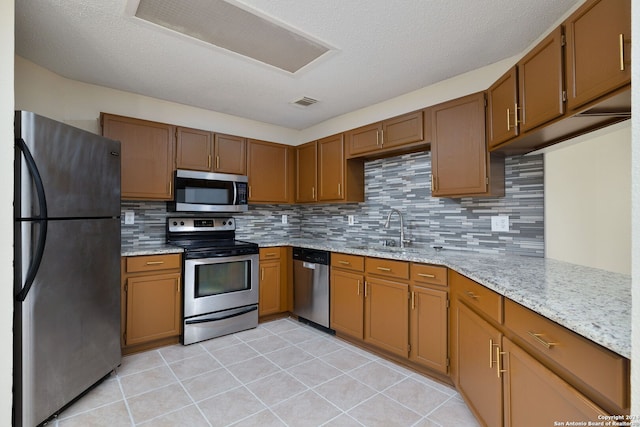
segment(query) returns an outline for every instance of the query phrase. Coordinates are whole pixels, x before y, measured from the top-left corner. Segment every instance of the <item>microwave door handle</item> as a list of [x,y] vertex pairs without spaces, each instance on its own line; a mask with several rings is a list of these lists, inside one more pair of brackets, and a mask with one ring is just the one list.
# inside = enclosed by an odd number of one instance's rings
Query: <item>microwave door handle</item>
[[237,183],[235,182],[233,182],[234,195],[232,205],[236,205],[237,203]]

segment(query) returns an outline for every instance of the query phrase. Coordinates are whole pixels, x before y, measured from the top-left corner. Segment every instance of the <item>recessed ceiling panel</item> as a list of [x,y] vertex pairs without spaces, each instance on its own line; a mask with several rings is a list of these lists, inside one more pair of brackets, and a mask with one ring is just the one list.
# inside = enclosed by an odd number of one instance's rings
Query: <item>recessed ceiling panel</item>
[[135,16],[139,18],[253,59],[292,73],[297,71],[329,51],[330,49],[306,37],[222,0],[140,0]]

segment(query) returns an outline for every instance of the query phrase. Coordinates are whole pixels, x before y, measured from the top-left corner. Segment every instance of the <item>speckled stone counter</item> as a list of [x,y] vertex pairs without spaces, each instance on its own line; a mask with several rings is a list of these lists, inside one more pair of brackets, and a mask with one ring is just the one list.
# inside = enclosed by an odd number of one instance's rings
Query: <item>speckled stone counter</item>
[[184,252],[182,248],[170,245],[164,244],[154,244],[152,245],[123,245],[121,248],[121,256],[129,256],[152,255],[180,253]]
[[405,249],[335,243],[306,239],[290,239],[285,241],[265,240],[253,240],[262,247],[283,246],[295,246],[361,255],[441,265],[448,267],[500,294],[629,359],[631,351],[631,277],[602,270],[544,258],[486,255],[473,252],[409,248]]

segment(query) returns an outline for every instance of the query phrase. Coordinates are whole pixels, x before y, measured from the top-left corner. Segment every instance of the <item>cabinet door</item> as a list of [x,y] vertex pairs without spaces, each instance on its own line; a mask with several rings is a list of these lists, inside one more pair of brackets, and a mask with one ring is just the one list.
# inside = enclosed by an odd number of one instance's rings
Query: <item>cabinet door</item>
[[268,262],[260,262],[259,307],[259,316],[277,313],[281,312],[281,266],[280,261],[270,261]]
[[562,29],[559,27],[548,36],[526,55],[518,64],[519,97],[521,106],[520,115],[520,126],[523,133],[564,114],[563,93],[564,88],[563,81],[562,52]]
[[409,293],[407,284],[368,277],[365,283],[365,330],[364,341],[403,357],[408,357],[408,313]]
[[518,135],[518,129],[517,122],[518,118],[517,107],[518,100],[517,95],[517,67],[513,67],[500,78],[488,89],[487,94],[488,105],[487,112],[487,135],[488,145],[490,149]]
[[424,140],[424,134],[423,113],[422,110],[382,121],[381,148],[386,148],[399,146]]
[[212,137],[211,132],[201,130],[178,127],[176,133],[176,167],[179,169],[184,169],[204,171],[211,171],[212,165],[212,160],[211,156],[212,150]]
[[172,187],[174,164],[174,148],[175,128],[171,125],[106,114],[102,115],[103,136],[121,142],[121,195],[122,199],[137,200],[169,200],[173,199]]
[[126,332],[125,345],[131,345],[138,344],[162,338],[180,335],[181,315],[181,294],[180,273],[132,277],[127,279],[126,290],[127,309],[126,313]]
[[[503,426],[503,407],[502,380],[499,375],[496,356],[499,356],[501,335],[497,330],[462,303],[457,303],[456,308],[456,316],[457,361],[458,389],[476,416],[481,419],[483,425],[492,426]],[[531,425],[527,423],[523,425]]]
[[343,137],[342,134],[318,140],[318,201],[335,200],[344,200],[346,191],[345,186],[345,158]]
[[296,147],[296,202],[310,202],[316,200],[317,178],[317,142],[316,141]]
[[432,110],[432,195],[437,196],[449,196],[481,194],[488,192],[488,172],[487,161],[488,155],[485,139],[485,120],[484,93],[478,93],[434,106]]
[[249,186],[249,202],[255,202],[278,203],[287,203],[289,200],[289,194],[290,178],[289,174],[290,168],[288,159],[289,153],[287,147],[283,145],[253,140],[248,140],[247,167]]
[[419,286],[413,286],[411,292],[411,318],[410,322],[411,340],[411,346],[409,358],[413,361],[446,374],[448,370],[448,362],[447,337],[448,295],[447,291],[434,290]]
[[335,330],[359,339],[363,338],[364,329],[363,316],[364,279],[362,275],[331,269],[330,292],[330,322],[331,328]]
[[597,0],[589,1],[581,7],[565,21],[566,41],[566,66],[568,98],[567,103],[569,109],[574,109],[631,82],[631,8],[629,0]]
[[370,125],[364,126],[350,131],[346,134],[349,150],[350,157],[375,151],[380,149],[380,135],[382,128],[382,123],[375,123]]
[[515,427],[527,425],[544,426],[551,426],[559,420],[573,420],[599,422],[598,415],[608,415],[605,411],[600,408],[508,339],[504,338],[503,342],[505,379],[504,385],[505,399],[505,427]]
[[215,134],[214,139],[214,171],[221,173],[225,173],[241,175],[246,175],[246,140],[240,137],[221,134]]

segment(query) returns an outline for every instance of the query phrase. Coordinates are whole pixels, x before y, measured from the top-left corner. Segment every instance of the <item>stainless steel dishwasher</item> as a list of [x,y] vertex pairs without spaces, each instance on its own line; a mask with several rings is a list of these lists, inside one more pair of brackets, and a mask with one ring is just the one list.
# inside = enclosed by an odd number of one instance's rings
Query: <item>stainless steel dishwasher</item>
[[294,276],[294,308],[293,312],[300,318],[313,322],[324,327],[329,328],[329,275],[330,253],[326,251],[294,247],[293,252]]

